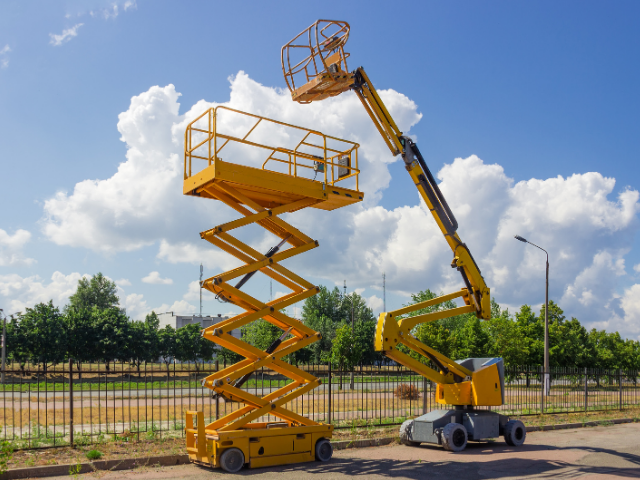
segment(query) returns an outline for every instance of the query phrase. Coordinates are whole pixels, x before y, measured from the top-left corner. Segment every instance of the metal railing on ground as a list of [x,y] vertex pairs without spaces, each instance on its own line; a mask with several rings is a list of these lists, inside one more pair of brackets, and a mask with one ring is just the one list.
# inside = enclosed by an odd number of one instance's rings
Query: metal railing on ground
[[[200,379],[224,367],[223,363],[188,364],[170,363],[132,365],[119,363],[77,364],[71,362],[45,369],[40,365],[7,365],[4,385],[0,384],[0,439],[12,442],[15,448],[26,449],[97,443],[108,437],[134,437],[164,435],[184,435],[185,410],[202,410],[206,420],[213,420],[239,408],[241,404],[212,397],[210,390],[202,387]],[[327,364],[298,365],[323,380],[321,386],[296,399],[289,407],[292,411],[341,428],[400,424],[407,419],[444,406],[435,402],[435,385],[403,367],[394,365],[359,365],[352,372],[338,370]],[[544,395],[541,367],[506,367],[505,372],[505,405],[493,409],[507,415],[533,415],[543,413],[586,412],[619,409],[640,405],[639,371],[552,368],[549,395]],[[282,386],[290,380],[269,370],[259,370],[241,388],[261,396]],[[270,415],[262,421],[276,421]]]

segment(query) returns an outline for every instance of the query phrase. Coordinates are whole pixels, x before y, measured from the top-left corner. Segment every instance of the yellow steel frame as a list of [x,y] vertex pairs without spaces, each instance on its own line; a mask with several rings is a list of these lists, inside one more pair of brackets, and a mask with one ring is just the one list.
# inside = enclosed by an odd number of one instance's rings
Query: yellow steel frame
[[[470,252],[457,233],[449,228],[445,218],[447,207],[444,198],[426,190],[427,184],[425,166],[418,158],[414,160],[405,158],[410,140],[402,134],[363,68],[359,67],[352,73],[346,73],[346,58],[350,55],[343,50],[351,30],[346,22],[325,20],[319,20],[293,39],[282,48],[282,66],[284,75],[293,100],[302,103],[310,103],[353,89],[393,155],[404,155],[406,168],[455,256],[450,266],[459,269],[467,286],[462,290],[431,300],[393,311],[380,313],[375,336],[375,349],[438,384],[437,402],[456,405],[502,405],[502,400],[497,365],[492,365],[478,371],[472,372],[417,340],[411,333],[412,329],[419,324],[466,313],[475,313],[479,318],[490,319],[490,292]],[[464,300],[465,305],[458,308],[405,318],[402,316],[418,310],[460,297]],[[444,368],[437,371],[401,352],[397,347],[401,344]],[[302,47],[308,56],[293,65],[289,59],[291,52]],[[296,85],[294,78],[299,77],[303,72],[307,81],[304,85]],[[318,38],[329,38],[329,48],[325,47],[327,40],[319,43]],[[317,32],[335,32],[339,32],[318,36]],[[308,39],[307,45],[302,44],[302,39]]]
[[[287,409],[287,404],[320,385],[321,381],[311,374],[286,362],[283,358],[319,340],[320,334],[296,319],[282,312],[285,308],[316,294],[320,289],[281,265],[282,261],[317,247],[318,243],[283,219],[281,215],[309,207],[332,209],[362,200],[362,194],[357,189],[357,144],[254,115],[222,107],[206,111],[188,126],[185,139],[185,194],[215,199],[223,202],[239,213],[242,217],[202,232],[201,237],[243,262],[242,266],[206,279],[201,286],[219,297],[242,308],[244,312],[203,330],[203,337],[244,357],[241,361],[206,377],[202,384],[226,399],[242,403],[244,406],[206,425],[202,412],[188,412],[186,430],[187,450],[192,461],[215,467],[219,465],[219,457],[226,448],[240,448],[251,467],[309,461],[315,459],[314,446],[319,439],[332,437],[333,426],[319,423]],[[238,329],[262,318],[291,335],[269,354],[230,334]],[[233,280],[258,270],[292,291],[270,302],[264,302],[235,287]],[[263,396],[255,395],[234,386],[235,381],[261,368],[268,368],[292,380],[289,384]],[[231,235],[234,230],[252,224],[259,225],[278,238],[290,246],[268,257]],[[260,123],[269,123],[301,130],[302,141],[294,149],[264,144],[248,138]],[[260,169],[222,162],[218,153],[230,142],[237,142],[268,153]],[[335,160],[350,155],[355,161],[348,174],[338,179],[326,173],[319,181],[300,177],[296,170],[309,162],[321,162],[328,167],[341,166]],[[248,133],[238,136],[222,133],[217,111],[223,108],[250,118]],[[265,168],[270,161],[284,162],[289,168],[283,173],[274,173]],[[353,176],[357,190],[341,188],[333,184]],[[196,173],[192,168],[193,160],[205,160],[205,169]],[[303,144],[322,153],[318,155],[307,154],[299,148]],[[328,139],[342,147],[328,147]],[[277,417],[278,422],[267,422],[269,416]],[[324,190],[331,185],[332,198]],[[308,140],[315,136],[321,141],[314,143]]]

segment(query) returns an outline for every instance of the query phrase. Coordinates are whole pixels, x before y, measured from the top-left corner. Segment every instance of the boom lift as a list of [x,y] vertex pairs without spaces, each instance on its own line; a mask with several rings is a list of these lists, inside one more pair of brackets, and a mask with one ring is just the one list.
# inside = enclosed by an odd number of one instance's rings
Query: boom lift
[[[187,451],[192,462],[237,473],[246,463],[251,467],[269,466],[316,460],[327,461],[332,455],[331,439],[333,426],[315,421],[307,416],[314,402],[304,402],[302,411],[291,411],[291,402],[320,385],[321,381],[309,372],[288,363],[285,357],[321,339],[320,334],[286,313],[285,308],[316,294],[320,289],[280,264],[284,260],[318,247],[318,243],[283,219],[281,215],[310,207],[329,211],[362,201],[363,194],[358,187],[358,144],[220,105],[206,111],[188,125],[185,134],[184,180],[183,194],[223,202],[243,216],[202,232],[200,237],[239,259],[244,265],[206,279],[201,286],[215,294],[220,300],[240,306],[244,312],[202,330],[203,337],[244,357],[238,362],[206,377],[201,384],[215,395],[231,401],[232,411],[221,418],[212,418],[205,424],[205,411],[188,411],[186,426]],[[265,352],[230,334],[231,332],[260,319],[266,320],[284,332]],[[291,291],[267,302],[255,298],[240,288],[257,272],[261,272]],[[237,229],[250,225],[261,226],[279,242],[264,255],[231,234]],[[263,368],[272,370],[291,379],[283,387],[270,391],[240,388],[253,372]],[[231,163],[230,158],[242,159],[242,163]]]
[[[508,445],[517,446],[524,444],[526,430],[521,422],[478,407],[501,406],[504,402],[504,367],[502,358],[470,358],[460,361],[450,359],[421,342],[411,332],[419,324],[473,312],[481,319],[490,319],[490,291],[469,249],[457,233],[458,224],[416,144],[401,133],[362,66],[349,73],[347,66],[348,53],[343,50],[350,34],[350,25],[345,21],[318,20],[283,47],[281,53],[283,73],[293,100],[304,104],[336,96],[347,91],[354,91],[393,155],[401,155],[407,171],[433,216],[453,253],[451,267],[460,272],[464,286],[461,290],[393,311],[381,313],[378,320],[375,337],[375,349],[437,384],[435,401],[454,408],[436,410],[404,423],[399,432],[404,444],[437,443],[452,451],[460,451],[465,448],[468,439],[477,441],[503,435]],[[407,317],[409,313],[461,297],[465,305],[451,309]],[[413,358],[399,349],[400,344],[425,358],[435,369]]]

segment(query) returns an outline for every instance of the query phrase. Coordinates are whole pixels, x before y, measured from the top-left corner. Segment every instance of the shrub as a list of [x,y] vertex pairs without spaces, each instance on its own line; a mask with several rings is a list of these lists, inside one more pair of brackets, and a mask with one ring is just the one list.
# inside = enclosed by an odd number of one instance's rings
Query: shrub
[[394,394],[395,396],[401,399],[410,400],[416,400],[420,398],[420,394],[417,387],[413,385],[407,384],[401,384],[395,389]]
[[8,468],[8,462],[12,459],[13,447],[8,441],[0,442],[0,475],[7,472]]
[[96,450],[92,450],[88,452],[87,451],[86,457],[90,460],[97,460],[101,458],[102,457],[102,453],[100,451]]

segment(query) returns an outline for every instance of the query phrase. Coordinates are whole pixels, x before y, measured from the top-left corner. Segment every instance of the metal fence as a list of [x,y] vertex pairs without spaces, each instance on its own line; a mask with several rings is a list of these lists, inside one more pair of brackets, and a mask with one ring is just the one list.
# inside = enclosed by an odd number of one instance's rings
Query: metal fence
[[[226,365],[210,364],[104,364],[78,365],[71,363],[44,370],[40,367],[9,365],[0,388],[0,438],[13,442],[15,448],[23,449],[97,443],[109,436],[130,437],[165,435],[183,436],[186,410],[204,411],[205,419],[214,420],[242,406],[238,403],[212,398],[211,391],[201,386],[201,378]],[[332,369],[330,365],[298,365],[323,380],[321,386],[287,404],[289,409],[319,422],[332,423],[338,428],[348,428],[398,424],[407,419],[444,406],[435,402],[435,385],[401,366],[358,366],[351,373]],[[555,368],[551,370],[549,393],[544,395],[541,367],[521,368],[508,367],[505,372],[505,405],[492,409],[508,415],[524,415],[621,409],[640,404],[639,372],[634,371]],[[285,385],[290,380],[269,370],[259,370],[242,388],[252,393],[262,396]],[[275,421],[275,417],[267,416],[262,421]]]

